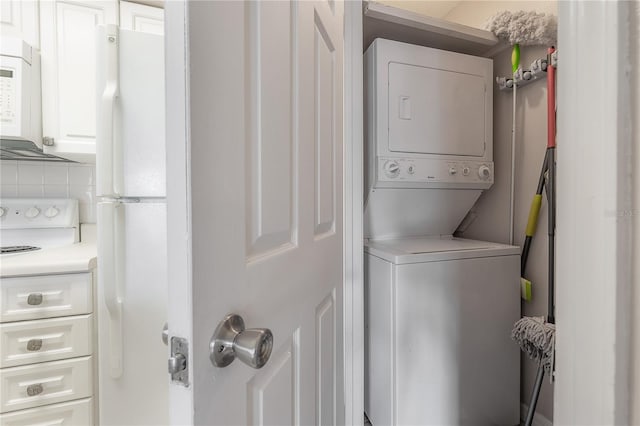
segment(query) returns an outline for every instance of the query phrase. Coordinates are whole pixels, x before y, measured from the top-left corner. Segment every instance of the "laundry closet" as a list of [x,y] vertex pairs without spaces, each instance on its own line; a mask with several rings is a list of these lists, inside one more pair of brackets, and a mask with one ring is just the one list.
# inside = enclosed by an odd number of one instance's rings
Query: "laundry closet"
[[[520,246],[530,198],[537,182],[532,174],[544,156],[534,144],[544,147],[546,111],[539,102],[545,95],[544,75],[528,76],[515,110],[523,128],[517,130],[518,147],[515,153],[515,192],[524,196],[510,196],[512,108],[510,49],[477,22],[505,8],[526,8],[510,4],[459,2],[429,6],[428,2],[367,2],[363,8],[364,94],[364,203],[365,341],[365,412],[372,425],[420,424],[515,425],[526,410],[536,364],[521,356],[519,347],[511,338],[512,325],[526,313],[544,314],[544,257],[538,245],[530,269],[540,285],[534,289],[535,301],[521,301]],[[546,381],[543,387],[538,422],[551,418],[552,389]],[[543,47],[523,48],[523,69],[531,70],[529,63],[546,56]],[[554,13],[555,3],[541,2],[537,11]],[[523,161],[525,153],[535,159],[533,166]]]

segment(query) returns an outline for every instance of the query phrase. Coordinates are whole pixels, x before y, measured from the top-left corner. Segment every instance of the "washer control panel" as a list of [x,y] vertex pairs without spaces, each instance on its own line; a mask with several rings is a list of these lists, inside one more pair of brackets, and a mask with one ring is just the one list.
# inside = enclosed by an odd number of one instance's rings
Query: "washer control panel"
[[78,202],[74,199],[15,199],[7,198],[0,201],[0,228],[5,229],[53,228],[58,228],[73,227],[77,226],[78,210]]
[[390,158],[378,157],[377,162],[377,176],[378,186],[385,187],[395,187],[399,185],[410,187],[438,187],[465,188],[465,187],[486,189],[492,185],[494,180],[494,162],[476,161],[456,161],[410,158]]

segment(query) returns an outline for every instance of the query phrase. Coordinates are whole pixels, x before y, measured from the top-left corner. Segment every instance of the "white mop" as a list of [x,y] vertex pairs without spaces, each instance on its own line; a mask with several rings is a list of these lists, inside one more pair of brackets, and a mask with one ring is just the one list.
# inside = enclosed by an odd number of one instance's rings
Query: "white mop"
[[515,12],[503,11],[492,16],[485,24],[485,28],[493,33],[497,38],[510,44],[551,46],[555,45],[557,36],[557,19],[554,15],[529,11],[519,11]]
[[511,338],[519,343],[522,350],[532,359],[542,364],[546,372],[550,377],[553,370],[553,364],[555,345],[555,324],[545,323],[545,317],[524,317],[517,321],[514,326],[511,334]]

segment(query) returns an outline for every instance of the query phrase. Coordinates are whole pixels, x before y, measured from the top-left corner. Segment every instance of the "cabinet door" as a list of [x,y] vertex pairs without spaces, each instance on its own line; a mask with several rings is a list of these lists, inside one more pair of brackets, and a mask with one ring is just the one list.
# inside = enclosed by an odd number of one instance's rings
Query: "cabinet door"
[[45,152],[78,161],[87,162],[95,162],[96,106],[96,52],[95,26],[101,24],[118,24],[118,4],[117,0],[97,1],[42,1],[40,7],[42,42],[41,50],[42,62],[43,136],[54,138],[54,145],[45,147]]
[[93,390],[93,361],[91,356],[0,369],[0,413],[4,413],[82,398],[91,397]]
[[37,0],[2,0],[0,3],[0,34],[3,36],[12,36],[21,38],[30,45],[39,49],[38,2]]
[[160,8],[145,5],[126,1],[120,1],[120,27],[123,29],[160,35],[164,35],[164,10]]
[[17,411],[4,414],[0,414],[0,423],[4,426],[47,425],[93,426],[93,402],[92,398],[88,398],[64,403],[42,406],[36,408]]

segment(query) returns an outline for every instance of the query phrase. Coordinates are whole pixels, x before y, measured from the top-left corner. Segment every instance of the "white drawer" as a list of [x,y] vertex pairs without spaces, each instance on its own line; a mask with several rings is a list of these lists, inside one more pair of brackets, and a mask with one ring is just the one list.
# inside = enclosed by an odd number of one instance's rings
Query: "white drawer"
[[84,314],[92,312],[92,290],[91,273],[74,274],[2,278],[0,286],[0,322],[7,322]]
[[18,411],[5,414],[0,414],[0,423],[4,426],[31,426],[35,425],[42,426],[56,426],[60,425],[69,426],[89,426],[93,425],[92,399],[88,398],[75,401]]
[[88,397],[92,395],[92,357],[86,357],[8,368],[0,370],[0,413],[18,410]]
[[92,314],[79,316],[15,322],[0,324],[0,368],[10,367],[41,362],[65,359],[88,355],[92,353]]

